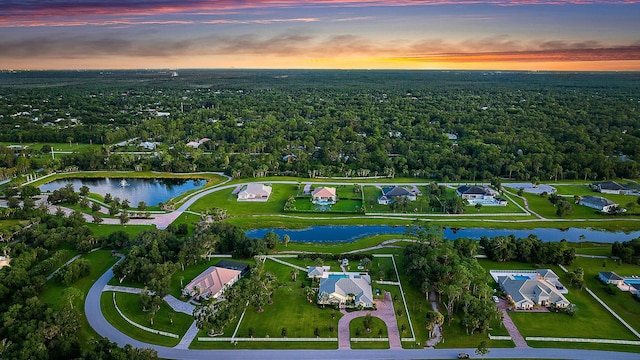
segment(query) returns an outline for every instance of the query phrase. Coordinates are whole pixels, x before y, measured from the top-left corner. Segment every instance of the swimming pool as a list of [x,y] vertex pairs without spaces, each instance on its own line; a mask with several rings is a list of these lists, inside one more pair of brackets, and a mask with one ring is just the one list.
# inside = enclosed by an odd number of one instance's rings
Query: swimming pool
[[349,278],[349,275],[343,274],[329,274],[328,277],[331,278]]
[[515,275],[512,277],[516,280],[529,280],[530,278],[529,276],[519,275]]
[[625,278],[624,283],[629,285],[634,284],[640,284],[640,279],[626,279]]

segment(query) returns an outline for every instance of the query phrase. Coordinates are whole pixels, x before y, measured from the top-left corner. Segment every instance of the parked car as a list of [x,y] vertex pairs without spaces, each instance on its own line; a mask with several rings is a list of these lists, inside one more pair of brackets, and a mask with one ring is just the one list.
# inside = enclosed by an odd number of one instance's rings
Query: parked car
[[458,355],[458,359],[470,359],[470,355],[467,353],[459,353]]
[[496,296],[492,296],[492,300],[496,303],[500,302],[499,301],[499,298]]

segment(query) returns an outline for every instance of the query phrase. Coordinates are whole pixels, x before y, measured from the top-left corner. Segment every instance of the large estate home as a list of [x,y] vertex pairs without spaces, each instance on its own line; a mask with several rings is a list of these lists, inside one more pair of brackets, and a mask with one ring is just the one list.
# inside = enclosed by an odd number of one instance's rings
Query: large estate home
[[329,272],[326,267],[310,267],[308,271],[308,277],[319,279],[319,283],[317,303],[321,305],[333,305],[342,308],[370,308],[374,306],[371,284],[371,280],[369,275],[352,272]]
[[534,271],[523,271],[513,270],[505,271],[491,270],[491,274],[499,285],[504,291],[516,310],[530,310],[537,306],[566,308],[570,303],[562,294],[568,292],[559,281],[557,276],[551,269],[541,269]]
[[491,206],[492,205],[498,205],[505,206],[507,205],[507,201],[496,196],[498,195],[496,191],[486,186],[475,186],[465,185],[457,188],[456,191],[457,195],[468,202],[469,205],[474,205],[479,204]]
[[605,198],[598,196],[584,196],[580,198],[578,203],[581,205],[596,209],[603,212],[610,212],[615,210],[618,206],[618,204]]
[[211,266],[195,278],[183,288],[182,294],[189,297],[208,298],[217,298],[224,293],[227,288],[231,286],[240,279],[242,272],[239,270],[228,269],[221,267]]
[[615,181],[607,181],[595,183],[591,185],[592,189],[601,193],[606,194],[632,195],[640,195],[640,191],[634,190]]
[[383,187],[381,190],[383,195],[378,198],[378,203],[385,205],[391,204],[396,201],[402,198],[405,198],[410,201],[415,201],[417,197],[414,192],[403,187],[395,186],[391,187]]
[[319,187],[314,189],[311,194],[312,198],[312,202],[315,204],[325,205],[334,204],[337,202],[336,188],[332,187]]
[[248,183],[237,195],[237,201],[267,201],[272,191],[272,187],[264,184],[258,183]]

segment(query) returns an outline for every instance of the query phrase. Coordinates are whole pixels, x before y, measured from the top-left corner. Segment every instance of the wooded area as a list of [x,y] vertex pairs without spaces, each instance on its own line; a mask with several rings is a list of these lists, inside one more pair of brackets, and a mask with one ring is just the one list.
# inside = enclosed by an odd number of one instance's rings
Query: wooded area
[[[0,159],[0,168],[45,166],[52,169],[76,166],[83,170],[110,169],[148,169],[177,172],[222,170],[236,178],[284,174],[302,176],[412,176],[442,180],[488,180],[495,177],[538,180],[633,178],[640,174],[640,108],[638,96],[639,73],[568,73],[357,71],[182,71],[177,78],[161,72],[46,72],[0,73],[0,142],[77,143],[106,144],[101,151],[85,150],[54,161],[19,160],[4,150]],[[115,153],[122,150],[144,150],[135,146],[144,141],[157,142],[157,156],[148,150],[149,156]],[[185,144],[205,138],[210,138],[196,149]],[[111,146],[118,142],[138,138],[126,147]]]

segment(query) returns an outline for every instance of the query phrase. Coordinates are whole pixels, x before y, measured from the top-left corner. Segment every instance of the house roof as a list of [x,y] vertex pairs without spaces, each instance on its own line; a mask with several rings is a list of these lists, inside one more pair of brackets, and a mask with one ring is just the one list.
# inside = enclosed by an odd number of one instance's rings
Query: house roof
[[246,263],[230,260],[223,259],[223,260],[218,261],[218,262],[215,266],[222,268],[240,271],[242,274],[246,273],[249,269],[249,265]]
[[616,203],[605,198],[598,196],[584,196],[581,198],[581,202],[587,202],[591,204],[597,205],[603,208],[606,206],[612,205],[616,205]]
[[342,297],[346,297],[350,294],[355,295],[355,302],[358,303],[373,304],[373,297],[370,283],[370,279],[368,275],[363,275],[357,278],[353,277],[345,278],[324,278],[320,280],[319,289],[319,293],[326,292],[330,294],[336,293]]
[[193,291],[198,288],[201,296],[210,294],[215,295],[219,293],[224,287],[228,283],[242,273],[238,270],[234,270],[213,266],[211,266],[206,270],[195,278],[188,284],[185,287],[185,289]]
[[328,271],[329,267],[325,266],[313,267],[309,266],[308,269],[308,274],[307,272],[308,277],[320,277],[326,272],[324,271]]
[[614,181],[607,181],[603,182],[596,183],[596,184],[600,189],[616,191],[617,190],[628,190],[628,188]]
[[259,195],[264,196],[269,196],[271,193],[272,189],[271,187],[264,184],[258,183],[249,183],[246,187],[242,192],[249,194]]
[[384,188],[382,189],[384,196],[388,197],[409,196],[413,196],[414,194],[410,191],[404,188],[396,186],[395,186],[391,188]]
[[534,279],[518,280],[511,275],[508,276],[502,276],[498,278],[500,284],[504,290],[512,299],[516,303],[528,302],[533,304],[537,303],[536,299],[542,297],[548,299],[549,303],[561,304],[570,302],[552,285],[548,282],[544,280],[532,280]]
[[328,187],[320,187],[313,190],[312,195],[314,197],[335,197],[336,195],[336,188]]
[[551,279],[556,280],[558,279],[558,277],[553,270],[549,269],[538,269],[537,272],[541,277],[548,281]]
[[599,275],[603,278],[609,280],[623,280],[623,278],[618,275],[614,272],[600,272]]
[[473,186],[465,185],[458,188],[457,187],[457,192],[461,194],[476,195],[484,195],[488,193],[486,189],[483,188],[478,186]]

